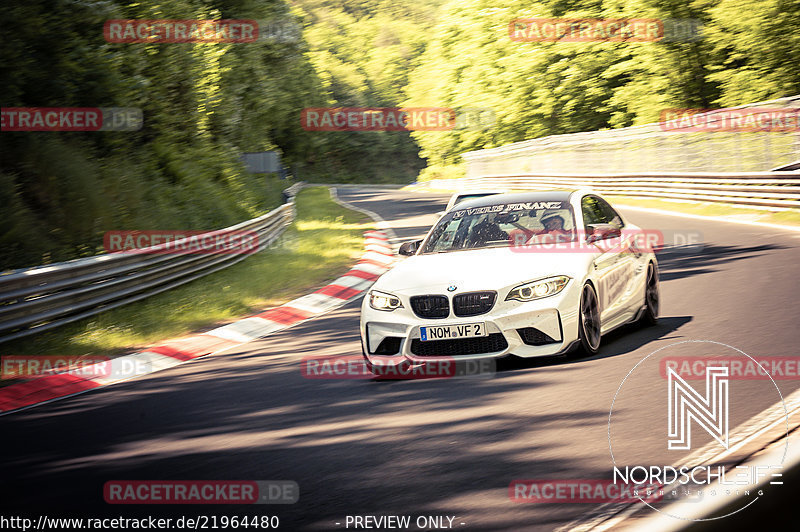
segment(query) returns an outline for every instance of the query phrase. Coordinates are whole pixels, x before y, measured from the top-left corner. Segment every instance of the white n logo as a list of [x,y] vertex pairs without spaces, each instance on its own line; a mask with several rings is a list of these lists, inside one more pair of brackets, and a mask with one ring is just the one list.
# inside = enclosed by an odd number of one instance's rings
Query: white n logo
[[728,434],[728,367],[706,367],[706,385],[705,396],[702,396],[671,368],[667,366],[668,393],[668,450],[686,450],[691,448],[691,419],[695,421],[727,450],[729,445]]

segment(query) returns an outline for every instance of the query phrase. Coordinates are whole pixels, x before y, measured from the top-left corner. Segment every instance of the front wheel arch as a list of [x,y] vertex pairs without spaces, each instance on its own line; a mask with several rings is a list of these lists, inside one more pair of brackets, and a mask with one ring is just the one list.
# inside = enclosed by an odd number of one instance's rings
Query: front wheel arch
[[593,283],[587,280],[582,287],[579,299],[578,318],[578,337],[583,354],[591,356],[598,353],[601,341],[601,325],[599,303],[599,297]]
[[[660,305],[660,282],[658,265],[653,261],[649,261],[647,268],[647,272],[645,276],[644,299],[644,309],[640,319],[640,323],[645,326],[657,325]],[[651,279],[651,271],[653,276]]]

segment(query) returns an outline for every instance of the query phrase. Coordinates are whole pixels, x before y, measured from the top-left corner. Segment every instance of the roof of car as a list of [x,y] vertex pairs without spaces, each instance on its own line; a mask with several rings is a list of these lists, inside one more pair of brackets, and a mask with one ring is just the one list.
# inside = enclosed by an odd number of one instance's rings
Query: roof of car
[[516,193],[499,194],[468,200],[458,203],[457,208],[459,209],[479,207],[508,203],[541,202],[569,201],[570,196],[575,190],[560,190],[558,191],[536,191]]
[[507,190],[485,190],[481,191],[461,192],[454,193],[454,196],[457,197],[474,196],[479,197],[502,194],[507,193]]

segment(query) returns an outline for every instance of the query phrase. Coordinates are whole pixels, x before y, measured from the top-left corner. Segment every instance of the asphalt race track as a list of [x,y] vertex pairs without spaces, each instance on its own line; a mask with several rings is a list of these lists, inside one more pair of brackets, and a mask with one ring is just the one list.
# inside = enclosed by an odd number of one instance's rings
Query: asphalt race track
[[[643,227],[702,235],[702,247],[659,253],[661,276],[661,320],[655,328],[626,327],[605,338],[599,355],[591,358],[551,359],[504,365],[495,377],[382,382],[367,380],[310,380],[300,374],[302,356],[359,355],[358,321],[360,298],[335,311],[221,355],[208,357],[125,383],[0,417],[0,498],[5,514],[89,517],[149,515],[278,515],[282,530],[344,530],[347,515],[453,516],[453,527],[468,530],[553,530],[589,511],[588,504],[521,504],[509,501],[508,486],[513,479],[556,478],[607,478],[610,465],[607,435],[609,408],[621,381],[638,361],[660,347],[683,340],[712,340],[734,346],[751,355],[796,356],[800,338],[797,316],[800,233],[624,210],[629,220]],[[114,506],[103,502],[104,482],[124,479],[294,480],[300,487],[300,501],[293,505],[204,507],[200,506]],[[448,197],[378,189],[339,188],[340,199],[381,214],[402,240],[421,236],[435,220],[433,213],[442,209]],[[663,436],[651,426],[626,426],[623,412],[617,429],[640,433],[641,438],[627,442],[631,451]],[[774,397],[756,392],[756,383],[742,383],[753,388],[743,420],[774,404]],[[784,396],[798,388],[797,379],[777,381]],[[638,401],[652,401],[651,393],[642,388]]]

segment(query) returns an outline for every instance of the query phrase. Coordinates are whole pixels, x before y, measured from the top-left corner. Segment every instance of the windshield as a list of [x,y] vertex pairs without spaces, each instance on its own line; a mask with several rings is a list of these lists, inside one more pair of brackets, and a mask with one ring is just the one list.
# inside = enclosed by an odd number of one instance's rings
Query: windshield
[[447,252],[452,251],[551,242],[566,242],[573,241],[575,237],[575,227],[573,211],[568,202],[534,202],[502,203],[479,207],[455,209],[446,213],[432,231],[422,250],[422,254]]

